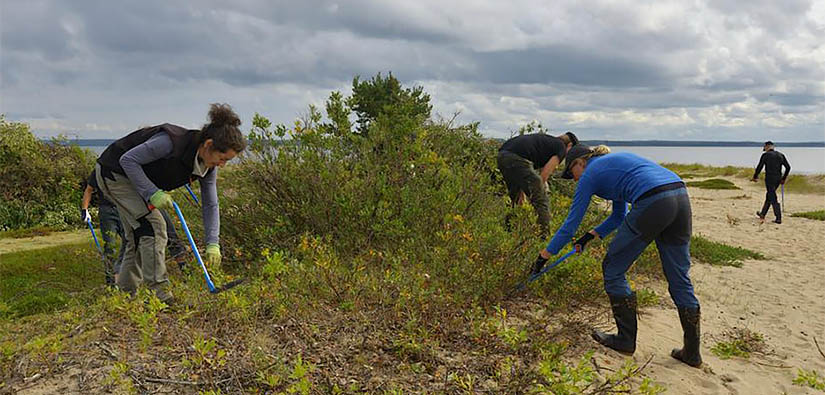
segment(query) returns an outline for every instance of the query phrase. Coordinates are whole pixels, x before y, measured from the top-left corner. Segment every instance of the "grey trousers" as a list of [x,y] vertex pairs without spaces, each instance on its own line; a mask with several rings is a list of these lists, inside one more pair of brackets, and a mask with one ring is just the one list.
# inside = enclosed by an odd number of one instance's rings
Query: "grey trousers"
[[161,301],[167,301],[173,297],[169,289],[169,282],[167,270],[165,263],[165,250],[167,242],[166,223],[159,210],[149,210],[147,204],[139,194],[126,176],[111,172],[105,175],[101,168],[100,164],[96,164],[96,172],[98,184],[106,197],[116,205],[123,227],[126,244],[122,265],[118,277],[117,285],[121,290],[134,294],[141,283],[153,290]]

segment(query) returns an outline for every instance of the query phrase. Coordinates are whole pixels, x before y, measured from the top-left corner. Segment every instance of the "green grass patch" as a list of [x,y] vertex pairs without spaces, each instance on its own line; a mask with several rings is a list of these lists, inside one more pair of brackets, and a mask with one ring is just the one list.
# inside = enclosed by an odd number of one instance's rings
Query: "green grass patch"
[[716,167],[698,164],[661,163],[663,166],[678,174],[682,178],[710,177],[727,176],[741,177],[743,178],[752,176],[753,172],[752,168],[730,166]]
[[23,238],[39,236],[45,236],[50,234],[55,231],[53,228],[44,226],[39,226],[35,227],[22,229],[14,229],[0,232],[0,239],[5,238]]
[[82,295],[103,282],[102,265],[100,257],[94,249],[90,247],[88,242],[80,243],[0,255],[0,314],[0,318],[14,318],[33,314],[53,311],[64,306],[70,301]]
[[737,189],[741,189],[731,182],[727,180],[715,178],[701,181],[694,181],[686,182],[687,186],[696,187],[703,189],[726,190]]
[[646,289],[640,289],[636,291],[637,297],[637,302],[639,307],[643,307],[652,306],[658,305],[660,301],[659,297],[654,290]]
[[815,389],[822,391],[825,391],[825,377],[819,375],[816,371],[812,370],[808,371],[801,369],[799,369],[797,373],[797,377],[793,380],[793,384],[799,386],[807,387]]
[[740,329],[736,328],[724,334],[727,340],[718,342],[711,348],[711,352],[723,359],[729,359],[733,357],[738,357],[746,359],[749,358],[751,353],[756,352],[760,352],[765,349],[765,344],[764,337],[760,334],[745,328]]
[[811,219],[816,220],[825,221],[825,210],[817,210],[815,211],[811,211],[805,212],[795,213],[790,216],[794,217],[799,217]]
[[691,238],[690,255],[702,262],[713,265],[742,267],[742,260],[748,259],[765,260],[765,256],[757,252],[743,248],[730,246],[722,243],[711,241],[699,235],[695,235]]
[[808,194],[825,194],[825,175],[798,175],[790,174],[785,184],[785,189],[787,192]]

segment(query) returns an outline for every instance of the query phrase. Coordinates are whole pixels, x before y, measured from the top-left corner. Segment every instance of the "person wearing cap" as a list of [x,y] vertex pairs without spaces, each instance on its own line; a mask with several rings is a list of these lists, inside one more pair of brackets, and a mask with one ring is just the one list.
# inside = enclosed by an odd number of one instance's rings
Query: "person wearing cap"
[[578,143],[578,138],[571,132],[567,132],[559,136],[553,136],[541,133],[520,135],[505,141],[499,149],[497,160],[497,165],[504,179],[513,206],[522,203],[526,194],[538,217],[538,222],[543,234],[547,234],[549,230],[550,214],[548,196],[546,190],[546,183],[550,175],[565,157],[568,150]]
[[[766,141],[763,146],[763,153],[753,176],[751,182],[757,182],[759,174],[764,166],[765,170],[766,199],[761,210],[756,213],[760,220],[764,221],[768,211],[769,207],[772,207],[775,217],[774,223],[781,224],[781,206],[778,201],[776,191],[780,184],[784,184],[790,171],[790,166],[784,154],[775,150],[774,142],[770,141]],[[783,166],[785,168],[784,175],[782,171]]]
[[[669,292],[677,308],[684,334],[684,348],[671,351],[673,357],[691,366],[699,367],[702,362],[700,351],[700,307],[688,274],[690,265],[689,245],[692,231],[690,203],[685,185],[675,173],[649,160],[631,153],[611,153],[607,146],[590,147],[581,144],[572,148],[567,154],[566,165],[562,177],[576,180],[577,184],[568,216],[546,247],[540,253],[536,264],[542,265],[569,243],[581,222],[593,195],[612,201],[613,212],[605,221],[576,240],[573,245],[578,252],[583,251],[587,243],[596,238],[604,238],[618,228],[618,232],[610,244],[602,263],[604,285],[618,330],[617,334],[608,334],[595,330],[591,336],[599,343],[622,353],[631,354],[636,350],[637,323],[636,318],[637,300],[626,279],[627,270],[651,242],[655,241],[669,287]],[[627,203],[632,204],[632,209],[627,213]]]

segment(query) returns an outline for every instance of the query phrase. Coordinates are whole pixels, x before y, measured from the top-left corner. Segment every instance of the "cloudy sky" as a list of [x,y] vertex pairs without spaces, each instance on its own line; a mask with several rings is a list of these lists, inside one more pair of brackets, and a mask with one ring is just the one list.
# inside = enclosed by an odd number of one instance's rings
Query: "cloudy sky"
[[534,119],[553,130],[573,130],[586,139],[757,140],[824,141],[825,132],[825,0],[770,0],[468,1],[421,0],[411,1],[266,1],[262,0],[204,1],[85,1],[1,0],[0,13],[0,112],[11,120],[28,122],[41,137],[62,133],[83,138],[115,138],[144,125],[169,122],[191,127],[202,126],[210,102],[229,102],[240,113],[247,131],[256,111],[279,123],[292,123],[311,103],[321,105],[332,89],[348,93],[353,76],[391,72],[406,85],[422,85],[432,98],[435,112],[447,117],[458,111],[460,122],[480,121],[484,134],[501,138]]

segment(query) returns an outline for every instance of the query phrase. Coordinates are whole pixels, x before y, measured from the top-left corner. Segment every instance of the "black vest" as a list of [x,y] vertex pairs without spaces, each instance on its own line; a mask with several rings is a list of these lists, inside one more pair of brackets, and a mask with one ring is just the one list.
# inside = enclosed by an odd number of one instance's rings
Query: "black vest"
[[[122,155],[136,146],[145,142],[158,133],[167,133],[172,141],[173,151],[166,157],[141,166],[149,180],[159,188],[168,191],[176,189],[200,177],[192,174],[194,162],[200,142],[201,131],[188,129],[167,123],[138,130],[114,142],[106,148],[97,161],[105,171],[109,171],[125,175],[119,162]],[[211,168],[206,174],[215,170]]]

